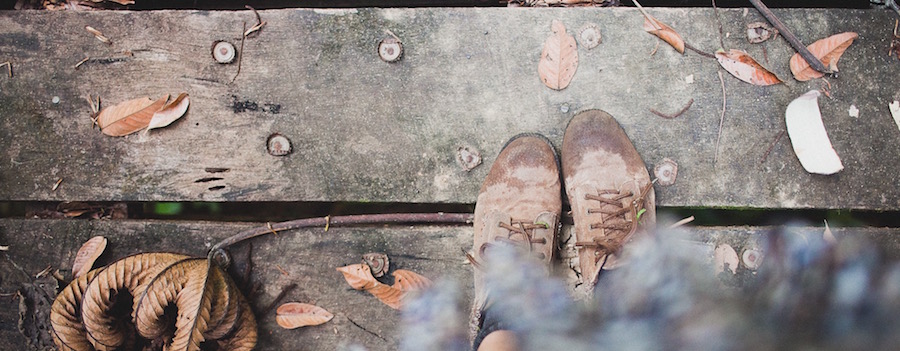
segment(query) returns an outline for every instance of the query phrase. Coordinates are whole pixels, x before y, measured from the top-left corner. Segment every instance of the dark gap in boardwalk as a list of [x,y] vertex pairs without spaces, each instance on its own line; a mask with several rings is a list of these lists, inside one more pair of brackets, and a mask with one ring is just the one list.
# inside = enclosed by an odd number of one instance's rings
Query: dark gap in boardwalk
[[[0,218],[121,218],[119,213],[113,213],[127,207],[127,219],[140,219],[271,222],[285,221],[302,218],[358,214],[436,212],[455,213],[473,213],[475,204],[431,203],[399,203],[323,202],[131,202],[127,203],[91,202],[80,206],[56,202],[12,202],[0,202]],[[814,209],[760,209],[742,208],[738,209],[670,207],[659,207],[657,217],[672,221],[691,216],[695,217],[692,226],[759,226],[793,224],[824,226],[824,219],[833,227],[900,227],[900,211],[836,210]],[[563,218],[564,222],[572,222],[570,218]]]

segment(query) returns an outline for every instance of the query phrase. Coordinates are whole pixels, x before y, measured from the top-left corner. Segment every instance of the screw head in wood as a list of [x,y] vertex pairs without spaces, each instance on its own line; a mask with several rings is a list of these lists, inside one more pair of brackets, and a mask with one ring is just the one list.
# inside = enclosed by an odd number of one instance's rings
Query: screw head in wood
[[761,252],[755,249],[745,249],[742,254],[742,261],[747,268],[751,270],[757,270],[761,264],[763,256]]
[[217,41],[213,43],[212,50],[212,55],[216,62],[223,64],[227,64],[233,62],[236,56],[236,50],[233,44],[226,41]]
[[267,140],[267,150],[270,155],[277,156],[284,156],[290,154],[292,150],[291,142],[288,138],[278,133],[274,133],[269,136]]
[[380,59],[386,62],[396,62],[400,60],[402,56],[403,52],[403,48],[402,44],[399,39],[392,37],[383,39],[378,45],[377,50]]
[[665,158],[655,165],[654,170],[654,174],[657,179],[657,184],[662,186],[666,186],[673,185],[677,179],[678,166],[676,162],[668,158]]
[[473,147],[463,146],[459,146],[457,150],[457,161],[460,166],[467,172],[471,170],[482,163],[482,158],[479,151]]

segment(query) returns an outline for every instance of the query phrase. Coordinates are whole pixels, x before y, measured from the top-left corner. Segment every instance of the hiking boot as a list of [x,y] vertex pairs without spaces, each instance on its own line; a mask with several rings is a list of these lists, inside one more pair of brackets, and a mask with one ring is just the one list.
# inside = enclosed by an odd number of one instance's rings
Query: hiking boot
[[475,299],[473,304],[472,329],[476,332],[480,324],[480,314],[487,306],[487,288],[484,281],[484,264],[490,260],[485,257],[498,243],[505,243],[529,252],[547,264],[548,270],[554,254],[558,222],[562,204],[558,162],[554,149],[546,139],[539,135],[523,134],[512,138],[499,153],[483,183],[477,198],[474,217],[474,242],[473,251],[468,257],[474,266]]
[[649,174],[643,161],[627,135],[612,116],[601,110],[588,110],[579,113],[570,121],[565,132],[562,150],[562,173],[568,198],[572,211],[577,254],[581,281],[589,293],[597,283],[601,269],[611,269],[622,263],[626,255],[622,248],[635,237],[644,235],[656,225],[655,196]]

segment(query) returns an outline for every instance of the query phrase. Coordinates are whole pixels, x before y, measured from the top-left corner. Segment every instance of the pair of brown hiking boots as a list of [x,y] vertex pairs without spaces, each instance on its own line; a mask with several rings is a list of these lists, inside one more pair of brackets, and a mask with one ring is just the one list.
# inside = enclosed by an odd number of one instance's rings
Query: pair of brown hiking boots
[[[562,207],[560,173],[563,179],[574,222],[574,235],[582,284],[592,291],[602,269],[613,268],[621,262],[622,247],[634,237],[648,231],[655,223],[655,196],[646,166],[626,134],[612,116],[601,110],[588,110],[578,114],[568,123],[561,150],[561,174],[557,156],[553,147],[546,138],[535,134],[522,134],[511,139],[498,155],[481,187],[476,203],[474,225],[474,245],[470,260],[477,265],[486,261],[485,254],[500,242],[523,248],[547,263],[548,268],[556,253],[559,222]],[[484,308],[487,297],[481,266],[475,269],[475,313]]]

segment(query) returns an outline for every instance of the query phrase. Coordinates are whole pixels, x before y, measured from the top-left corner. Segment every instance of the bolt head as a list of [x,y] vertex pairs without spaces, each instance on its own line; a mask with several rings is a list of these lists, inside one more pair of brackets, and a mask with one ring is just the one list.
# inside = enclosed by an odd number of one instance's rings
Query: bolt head
[[212,55],[214,59],[217,63],[223,64],[227,64],[233,62],[236,56],[236,50],[233,44],[225,41],[217,41],[213,43],[212,51]]
[[267,150],[270,155],[277,156],[284,156],[289,154],[292,152],[292,148],[290,140],[286,137],[278,133],[274,133],[268,137],[267,144]]

